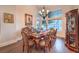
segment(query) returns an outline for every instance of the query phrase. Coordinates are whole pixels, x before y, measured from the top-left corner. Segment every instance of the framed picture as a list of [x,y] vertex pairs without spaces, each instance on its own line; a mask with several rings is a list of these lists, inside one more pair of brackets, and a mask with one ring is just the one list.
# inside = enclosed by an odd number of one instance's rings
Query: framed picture
[[29,25],[27,24],[32,25],[32,19],[33,19],[32,15],[28,14],[25,14],[25,25]]
[[14,15],[9,13],[4,13],[4,23],[14,23]]

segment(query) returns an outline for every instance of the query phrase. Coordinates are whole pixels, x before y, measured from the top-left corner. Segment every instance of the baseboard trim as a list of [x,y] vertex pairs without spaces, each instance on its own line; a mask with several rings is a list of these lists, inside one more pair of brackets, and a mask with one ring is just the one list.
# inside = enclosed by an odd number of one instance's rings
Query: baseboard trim
[[65,37],[61,37],[57,36],[57,38],[64,39],[65,39]]
[[19,37],[19,38],[11,40],[1,43],[0,42],[0,47],[2,47],[15,43],[22,39],[22,37]]

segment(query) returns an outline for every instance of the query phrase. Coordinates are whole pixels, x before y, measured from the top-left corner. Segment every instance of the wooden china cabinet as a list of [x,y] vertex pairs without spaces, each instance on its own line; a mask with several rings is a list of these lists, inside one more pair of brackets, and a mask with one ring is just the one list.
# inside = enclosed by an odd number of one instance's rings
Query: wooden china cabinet
[[76,52],[79,52],[79,18],[78,9],[73,9],[75,10],[70,10],[70,11],[66,13],[66,36],[65,45],[70,49]]

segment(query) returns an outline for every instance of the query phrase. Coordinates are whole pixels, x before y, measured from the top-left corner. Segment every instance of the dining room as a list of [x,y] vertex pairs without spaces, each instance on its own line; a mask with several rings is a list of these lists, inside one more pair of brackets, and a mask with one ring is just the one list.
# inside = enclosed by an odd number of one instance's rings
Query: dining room
[[[0,20],[1,18],[0,23],[0,52],[3,52],[10,53],[8,52],[12,53],[10,52],[17,53],[21,53],[19,52],[24,53],[71,53],[78,52],[78,48],[76,47],[79,47],[76,43],[76,45],[73,43],[75,42],[78,43],[77,36],[78,38],[78,33],[77,35],[78,30],[76,30],[74,37],[76,34],[76,38],[74,42],[73,41],[73,39],[69,40],[69,36],[73,36],[69,31],[69,34],[66,33],[68,33],[67,31],[69,27],[67,29],[67,22],[68,24],[67,20],[68,18],[66,17],[70,16],[70,12],[72,17],[72,14],[76,14],[74,15],[77,19],[78,17],[77,18],[78,9],[77,11],[78,6],[66,5],[68,6],[62,5],[5,5],[1,5],[0,8]],[[73,24],[72,22],[71,24]],[[75,47],[73,46],[75,45]],[[78,23],[77,24],[78,26]],[[65,45],[66,44],[68,45]]]

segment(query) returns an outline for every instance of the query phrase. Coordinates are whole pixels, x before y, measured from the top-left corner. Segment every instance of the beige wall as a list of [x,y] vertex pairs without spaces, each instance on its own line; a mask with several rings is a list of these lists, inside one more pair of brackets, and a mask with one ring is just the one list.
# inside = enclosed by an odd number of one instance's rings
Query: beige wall
[[0,21],[0,40],[1,38],[1,19]]
[[[35,26],[36,16],[37,10],[36,12],[35,6],[0,6],[0,18],[1,30],[0,28],[1,32],[0,35],[1,33],[0,38],[0,46],[2,46],[10,44],[15,42],[19,40],[20,38],[21,40],[20,36],[21,36],[20,32],[23,27],[25,27],[25,13],[27,13],[33,15],[33,20],[32,18],[33,22],[33,26]],[[4,12],[14,14],[14,23],[4,23],[3,20],[3,13],[6,13]]]
[[32,18],[33,22],[33,27],[35,27],[36,21],[36,15],[37,11],[35,7],[36,6],[16,6],[16,20],[17,18],[16,23],[17,21],[16,25],[17,23],[16,28],[18,30],[25,26],[25,15],[26,13],[29,14],[33,15],[33,20]]
[[15,6],[0,6],[0,14],[1,26],[1,38],[0,43],[3,42],[5,42],[12,39],[10,38],[13,38],[14,33],[15,34],[16,29],[15,16],[14,19],[14,23],[4,23],[3,17],[3,13],[10,13],[15,15]]

